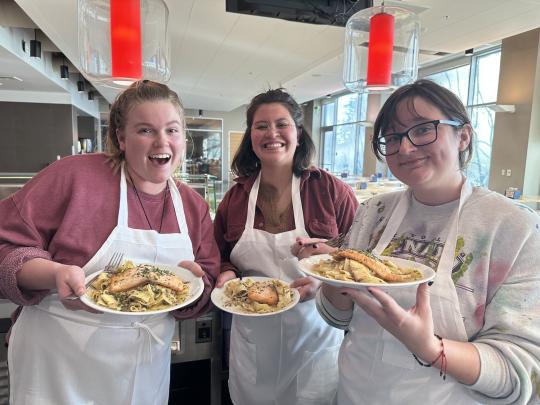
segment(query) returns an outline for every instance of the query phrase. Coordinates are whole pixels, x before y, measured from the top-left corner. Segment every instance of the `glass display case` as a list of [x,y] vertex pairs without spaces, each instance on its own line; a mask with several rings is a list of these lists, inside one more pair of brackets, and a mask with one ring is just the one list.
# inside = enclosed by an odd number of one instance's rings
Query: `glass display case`
[[217,207],[216,200],[216,184],[218,181],[217,177],[209,174],[197,174],[183,173],[178,170],[173,175],[174,178],[187,184],[201,195],[207,202],[210,208],[210,213],[214,214]]
[[191,175],[209,175],[221,180],[222,176],[222,130],[223,124],[221,119],[213,119],[201,117],[186,117],[186,124],[187,128],[186,137],[186,155],[184,172]]

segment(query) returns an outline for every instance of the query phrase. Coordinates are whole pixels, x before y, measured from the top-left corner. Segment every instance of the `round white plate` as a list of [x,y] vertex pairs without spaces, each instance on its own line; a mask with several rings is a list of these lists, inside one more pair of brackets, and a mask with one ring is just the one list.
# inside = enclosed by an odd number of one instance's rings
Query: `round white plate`
[[[197,277],[190,271],[181,267],[158,264],[153,265],[176,274],[183,282],[189,283],[189,295],[185,301],[177,305],[158,310],[138,312],[133,312],[121,311],[101,306],[96,303],[89,297],[86,294],[80,297],[81,301],[88,306],[100,311],[110,313],[125,315],[150,315],[168,312],[188,306],[199,298],[203,292],[204,288],[204,283],[201,277]],[[99,275],[103,271],[101,270],[86,277],[85,284]]]
[[[225,283],[223,287],[214,289],[211,294],[211,300],[218,308],[222,310],[236,315],[256,317],[261,317],[265,316],[274,315],[288,310],[292,308],[299,302],[300,296],[299,291],[295,288],[291,288],[293,295],[293,300],[289,305],[274,312],[262,313],[254,313],[244,312],[234,308],[225,306],[224,301],[225,296],[224,294],[226,285],[233,280],[230,280]],[[272,278],[264,277],[243,277],[243,280],[248,279],[255,281],[261,281],[272,280]],[[284,283],[284,281],[280,280]]]
[[436,274],[431,268],[425,265],[404,259],[401,258],[382,256],[378,258],[391,260],[394,263],[400,267],[413,268],[417,269],[422,273],[423,277],[418,280],[405,282],[380,284],[376,283],[366,283],[350,281],[338,280],[325,277],[313,271],[312,270],[313,266],[321,261],[332,259],[332,257],[328,254],[324,254],[322,255],[317,255],[306,258],[299,261],[299,267],[301,271],[308,275],[335,286],[340,287],[360,288],[369,287],[377,287],[385,289],[390,288],[397,288],[418,285],[432,280]]

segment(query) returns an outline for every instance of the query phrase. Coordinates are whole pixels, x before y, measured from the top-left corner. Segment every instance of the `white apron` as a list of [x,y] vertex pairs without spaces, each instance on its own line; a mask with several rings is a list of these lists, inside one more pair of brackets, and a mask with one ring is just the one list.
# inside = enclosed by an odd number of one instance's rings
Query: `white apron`
[[[8,350],[8,359],[10,375],[10,405],[121,405],[125,404],[160,405],[167,404],[168,398],[170,367],[170,343],[174,330],[175,320],[169,313],[146,316],[126,316],[106,313],[94,314],[84,311],[73,311],[65,309],[56,294],[50,294],[38,305],[24,307],[12,330]],[[114,252],[119,251],[124,252],[124,258],[138,262],[177,265],[181,260],[194,260],[191,241],[189,237],[180,194],[172,178],[168,180],[180,234],[160,234],[156,231],[131,229],[128,224],[127,186],[124,170],[122,166],[120,185],[120,202],[117,226],[113,230],[104,244],[83,268],[86,276],[104,268]]]
[[[233,316],[230,347],[229,388],[232,401],[237,405],[260,405],[329,404],[333,401],[337,387],[337,357],[340,344],[343,338],[343,332],[330,327],[318,315],[314,300],[309,300],[284,313],[260,318]],[[300,178],[293,176],[292,185],[292,202],[296,229],[278,234],[272,234],[265,231],[254,229],[255,211],[260,181],[260,173],[250,192],[245,230],[231,253],[230,260],[245,275],[273,277],[289,282],[304,275],[296,268],[297,259],[289,251],[298,236],[307,237],[300,195]]]
[[[354,315],[350,325],[350,332],[346,337],[339,356],[340,380],[337,399],[339,405],[367,404],[372,405],[416,405],[421,403],[443,405],[478,404],[467,393],[465,387],[449,375],[443,381],[438,368],[428,368],[420,366],[406,347],[360,308],[355,306]],[[461,314],[456,290],[451,276],[458,233],[458,220],[462,207],[471,194],[473,188],[466,180],[461,190],[459,205],[449,222],[448,233],[433,285],[429,288],[435,333],[445,338],[466,342],[468,339]],[[400,199],[373,253],[380,254],[391,241],[403,220],[411,201],[412,193],[409,189]],[[416,303],[416,287],[406,287],[391,291],[391,295],[403,308],[409,308]]]

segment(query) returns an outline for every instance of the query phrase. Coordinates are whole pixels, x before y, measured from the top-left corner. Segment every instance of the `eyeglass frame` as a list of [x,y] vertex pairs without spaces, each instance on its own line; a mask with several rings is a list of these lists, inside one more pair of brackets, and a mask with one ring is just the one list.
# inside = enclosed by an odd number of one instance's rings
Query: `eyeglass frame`
[[[458,121],[452,120],[440,119],[442,120],[432,120],[420,123],[415,125],[411,127],[407,130],[403,132],[392,133],[381,135],[377,138],[377,150],[385,157],[394,155],[398,153],[401,146],[402,141],[405,136],[412,145],[416,147],[425,146],[433,143],[437,141],[438,137],[438,126],[441,124],[445,124],[457,128],[463,127],[465,124]],[[431,141],[426,143],[420,144],[414,143],[409,134],[414,129],[420,126],[425,125],[430,123],[434,124],[435,128],[435,138]],[[388,136],[399,136],[399,144],[398,148],[395,152],[387,154],[382,151],[380,139]]]

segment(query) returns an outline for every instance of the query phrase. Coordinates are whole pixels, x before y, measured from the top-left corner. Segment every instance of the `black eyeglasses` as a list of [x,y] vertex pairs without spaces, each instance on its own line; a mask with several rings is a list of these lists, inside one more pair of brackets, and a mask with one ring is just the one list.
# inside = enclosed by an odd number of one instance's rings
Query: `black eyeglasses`
[[403,138],[407,137],[410,142],[415,146],[424,146],[432,143],[437,140],[438,130],[438,125],[444,124],[459,128],[463,126],[463,124],[457,121],[451,120],[434,120],[415,125],[404,132],[387,134],[379,137],[376,145],[378,150],[382,155],[387,156],[393,155],[399,152],[400,146]]

